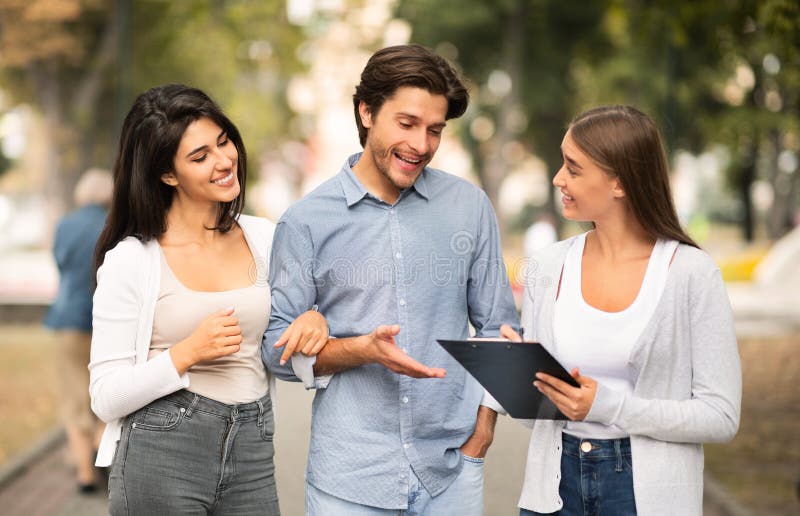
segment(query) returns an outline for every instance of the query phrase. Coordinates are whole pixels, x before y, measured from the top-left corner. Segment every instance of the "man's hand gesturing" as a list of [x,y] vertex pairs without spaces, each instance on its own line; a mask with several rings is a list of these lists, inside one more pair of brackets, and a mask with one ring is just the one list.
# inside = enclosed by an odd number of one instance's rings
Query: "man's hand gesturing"
[[380,326],[365,338],[369,339],[367,350],[372,361],[383,365],[394,372],[415,378],[443,378],[447,372],[441,368],[432,368],[418,362],[410,357],[401,349],[397,345],[394,338],[400,331],[400,325],[392,325],[390,326]]

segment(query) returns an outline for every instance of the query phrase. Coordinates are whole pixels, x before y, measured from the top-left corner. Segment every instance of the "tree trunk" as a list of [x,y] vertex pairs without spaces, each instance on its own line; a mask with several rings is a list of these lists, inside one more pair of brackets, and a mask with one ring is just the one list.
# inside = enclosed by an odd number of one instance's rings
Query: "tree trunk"
[[[508,172],[508,164],[503,156],[503,150],[516,136],[511,123],[512,116],[515,111],[520,109],[520,92],[523,87],[522,80],[522,59],[521,50],[524,46],[527,3],[523,0],[517,0],[515,7],[509,14],[507,28],[503,36],[503,58],[501,68],[508,73],[511,81],[511,91],[501,100],[497,120],[497,128],[494,137],[488,142],[488,154],[485,161],[482,177],[484,189],[493,205],[498,207],[499,191],[502,183]],[[502,215],[498,213],[498,222],[501,235],[505,234],[506,221]]]
[[116,9],[111,9],[103,32],[98,41],[89,67],[77,85],[71,100],[70,121],[74,127],[76,139],[80,143],[75,145],[77,155],[65,178],[65,194],[69,195],[82,174],[87,168],[104,164],[98,163],[95,152],[100,142],[113,145],[114,138],[110,138],[106,131],[98,134],[98,116],[107,78],[119,54],[119,40],[123,21],[121,17],[123,12],[118,5]]
[[43,136],[45,141],[45,182],[44,193],[48,208],[48,218],[54,219],[61,215],[70,203],[64,195],[65,185],[64,186],[61,152],[61,131],[63,123],[63,112],[61,100],[60,84],[57,78],[56,66],[52,63],[35,62],[29,65],[28,72],[39,100],[39,104],[42,108],[45,127]]
[[774,152],[774,160],[771,160],[773,166],[770,175],[770,181],[774,194],[773,201],[766,214],[766,225],[768,237],[772,240],[776,240],[780,238],[793,228],[794,220],[794,212],[797,207],[795,203],[799,183],[797,171],[787,172],[779,169],[777,161],[782,149],[781,140],[781,131],[773,130],[770,134],[770,144]]
[[751,191],[751,187],[756,175],[756,160],[754,158],[755,149],[751,149],[753,158],[746,160],[741,166],[738,185],[738,191],[740,200],[742,204],[742,212],[741,229],[744,240],[749,243],[753,243],[755,225],[754,221]]

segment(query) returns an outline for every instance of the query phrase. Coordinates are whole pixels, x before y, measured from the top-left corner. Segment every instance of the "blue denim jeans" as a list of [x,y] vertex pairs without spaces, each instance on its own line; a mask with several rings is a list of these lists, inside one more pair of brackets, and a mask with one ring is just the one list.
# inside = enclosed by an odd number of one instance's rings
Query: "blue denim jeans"
[[306,516],[331,516],[335,515],[358,516],[407,516],[442,515],[481,516],[483,512],[483,472],[484,462],[482,458],[474,458],[463,456],[463,469],[452,484],[442,493],[435,497],[430,495],[409,467],[409,492],[407,509],[384,509],[358,504],[341,499],[318,489],[306,482]]
[[182,390],[157,400],[128,416],[125,422],[109,476],[109,511],[112,516],[124,515],[280,515],[274,475],[274,420],[269,394],[254,403],[228,405]]
[[[597,515],[636,516],[636,510],[632,478],[630,439],[581,439],[564,433],[562,439],[561,479],[559,487],[559,495],[564,505],[560,511],[551,514],[562,516],[592,516]],[[544,514],[522,509],[519,516],[536,516]],[[584,443],[591,443],[591,449]]]

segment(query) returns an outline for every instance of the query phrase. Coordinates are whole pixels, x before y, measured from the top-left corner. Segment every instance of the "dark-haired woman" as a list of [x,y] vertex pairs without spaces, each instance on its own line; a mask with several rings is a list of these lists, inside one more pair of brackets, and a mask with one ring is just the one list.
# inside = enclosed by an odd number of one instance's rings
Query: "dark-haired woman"
[[[265,278],[274,225],[263,219],[241,215],[246,174],[245,149],[237,128],[203,92],[178,84],[151,88],[137,98],[124,123],[116,165],[114,194],[108,220],[96,248],[97,284],[94,300],[90,390],[94,412],[108,424],[98,453],[97,466],[112,466],[109,482],[111,514],[279,514],[273,462],[273,380],[260,359],[261,340],[270,314],[270,290]],[[316,354],[327,339],[327,324],[317,312],[309,312],[298,318],[283,336],[291,351]]]
[[[671,197],[665,155],[658,131],[651,119],[632,107],[614,106],[593,109],[575,118],[562,141],[563,164],[552,182],[562,193],[563,214],[569,220],[593,222],[593,230],[550,246],[533,257],[536,265],[528,278],[521,318],[525,336],[542,343],[572,374],[581,387],[574,387],[545,374],[537,374],[536,386],[568,417],[568,421],[538,421],[534,422],[523,489],[519,504],[523,514],[667,514],[698,515],[702,514],[703,443],[732,439],[740,422],[741,372],[730,307],[720,272],[710,257],[681,229]],[[506,326],[502,334],[515,340],[519,337]]]

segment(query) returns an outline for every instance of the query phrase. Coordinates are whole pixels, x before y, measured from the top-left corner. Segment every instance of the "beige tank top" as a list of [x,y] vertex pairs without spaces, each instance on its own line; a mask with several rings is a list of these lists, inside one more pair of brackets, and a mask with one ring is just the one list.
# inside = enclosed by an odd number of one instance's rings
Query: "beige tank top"
[[162,271],[160,289],[155,308],[152,336],[148,358],[152,358],[190,335],[207,316],[226,307],[234,307],[234,314],[238,319],[243,339],[240,349],[237,353],[206,362],[196,364],[188,370],[190,385],[187,390],[226,404],[248,403],[262,398],[268,391],[267,377],[260,353],[263,334],[268,324],[271,305],[270,290],[265,281],[255,280],[252,286],[220,292],[193,291],[184,286],[173,273],[166,260],[163,250],[159,247]]

